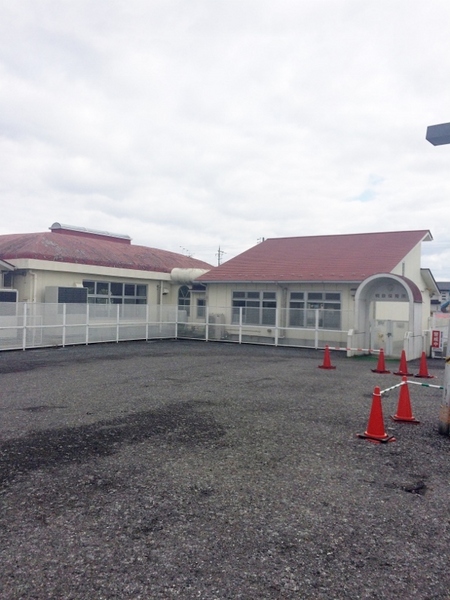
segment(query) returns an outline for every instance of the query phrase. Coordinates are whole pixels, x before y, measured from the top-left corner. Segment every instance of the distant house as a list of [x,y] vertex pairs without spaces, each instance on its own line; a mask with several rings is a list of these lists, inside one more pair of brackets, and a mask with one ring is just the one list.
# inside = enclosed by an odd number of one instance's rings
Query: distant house
[[[154,305],[179,303],[183,306],[192,300],[190,286],[196,277],[213,268],[208,263],[180,254],[158,249],[132,244],[129,236],[80,228],[54,223],[48,232],[0,235],[0,302],[13,298],[19,301],[37,303],[47,302],[109,304],[143,304]],[[202,286],[197,297],[204,296]]]
[[450,313],[450,282],[446,281],[438,281],[437,285],[439,293],[434,296],[431,301],[432,305],[432,312],[443,312]]
[[[255,340],[273,335],[274,327],[280,336],[288,335],[293,343],[317,334],[317,329],[327,331],[326,339],[346,344],[348,338],[353,347],[366,349],[383,347],[388,354],[399,354],[401,349],[406,348],[408,359],[419,357],[427,341],[425,332],[429,329],[430,299],[438,290],[430,270],[421,268],[421,243],[433,240],[429,230],[280,238],[268,239],[197,278],[207,288],[206,297],[210,314],[222,315],[224,323],[250,326]],[[233,325],[226,334],[233,336]],[[343,333],[347,336],[343,343]]]

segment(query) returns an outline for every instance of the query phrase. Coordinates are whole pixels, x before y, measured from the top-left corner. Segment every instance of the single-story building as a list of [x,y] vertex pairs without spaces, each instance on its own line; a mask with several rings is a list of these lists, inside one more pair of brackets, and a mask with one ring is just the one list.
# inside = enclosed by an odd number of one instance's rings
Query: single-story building
[[[281,238],[268,239],[217,267],[181,254],[132,244],[128,236],[53,223],[48,232],[0,236],[0,303],[13,302],[36,306],[31,323],[34,327],[50,323],[59,310],[50,305],[63,304],[63,315],[68,305],[86,304],[86,314],[103,318],[102,326],[114,321],[119,312],[142,319],[141,305],[145,305],[146,319],[155,318],[162,323],[166,317],[180,325],[176,334],[195,335],[199,338],[316,347],[326,344],[352,349],[348,353],[383,348],[387,355],[398,356],[404,348],[408,359],[416,358],[430,346],[431,297],[440,292],[429,269],[421,268],[421,243],[433,240],[428,230]],[[4,335],[17,336],[18,312],[8,311],[3,307]],[[79,320],[74,341],[82,339]],[[73,315],[84,311],[73,305]],[[130,324],[129,339],[134,335]],[[115,339],[112,328],[109,339]]]
[[191,286],[195,278],[212,268],[210,264],[178,253],[132,244],[130,236],[53,223],[49,232],[0,235],[0,302],[10,301],[38,303],[67,303],[173,305],[191,303],[191,288],[195,287],[197,291],[196,300],[204,308],[204,286]]
[[404,348],[409,359],[417,358],[429,343],[428,337],[431,297],[438,292],[436,283],[429,269],[421,268],[421,244],[433,238],[428,230],[408,231],[297,237],[267,239],[232,259],[198,277],[196,281],[206,285],[206,301],[211,321],[229,325],[222,327],[223,335],[229,339],[244,327],[248,342],[271,338],[275,334],[287,344],[307,343],[322,330],[327,332],[323,338],[340,346],[350,343],[354,349],[376,349],[383,347],[387,354],[399,355]]

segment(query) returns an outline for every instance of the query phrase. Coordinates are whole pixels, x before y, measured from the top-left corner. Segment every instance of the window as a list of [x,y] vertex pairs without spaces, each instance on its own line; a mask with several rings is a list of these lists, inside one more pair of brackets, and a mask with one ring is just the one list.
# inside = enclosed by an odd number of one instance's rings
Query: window
[[304,292],[291,292],[290,296],[289,311],[289,327],[304,327],[305,319],[305,311]]
[[320,309],[319,316],[319,327],[327,329],[340,329],[341,323],[341,297],[339,292],[291,292],[289,304],[289,327],[305,327],[314,328],[316,325],[316,309]]
[[92,281],[85,280],[82,287],[87,288],[88,302],[99,304],[147,304],[147,285],[116,282]]
[[205,298],[197,298],[197,315],[196,313],[197,318],[204,318],[206,314],[206,302]]
[[[13,273],[12,271],[8,271],[4,273],[3,274],[3,283],[0,287],[7,288],[12,288],[13,282]],[[0,283],[1,285],[1,281],[0,279]]]
[[233,292],[232,307],[232,317],[233,323],[238,323],[241,309],[242,311],[242,324],[265,325],[275,325],[276,319],[276,292],[249,292],[237,291]]
[[189,318],[190,314],[190,298],[191,296],[189,288],[186,286],[180,286],[178,294],[178,309],[186,311],[186,314]]

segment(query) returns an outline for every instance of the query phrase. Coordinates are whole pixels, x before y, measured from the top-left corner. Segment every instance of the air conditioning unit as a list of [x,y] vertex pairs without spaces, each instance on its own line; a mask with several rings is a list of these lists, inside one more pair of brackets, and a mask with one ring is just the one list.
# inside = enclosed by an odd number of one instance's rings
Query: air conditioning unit
[[16,320],[18,305],[18,291],[10,288],[0,289],[0,339],[12,338],[16,338],[17,334],[17,318]]
[[18,291],[14,289],[4,288],[6,289],[0,289],[0,303],[6,302],[11,303],[9,302],[17,303],[18,301]]
[[225,338],[225,314],[209,314],[209,324],[214,326],[209,328],[209,335],[211,340],[219,340]]
[[87,288],[83,287],[75,287],[47,286],[45,289],[45,302],[57,304],[57,303],[72,304],[87,304]]

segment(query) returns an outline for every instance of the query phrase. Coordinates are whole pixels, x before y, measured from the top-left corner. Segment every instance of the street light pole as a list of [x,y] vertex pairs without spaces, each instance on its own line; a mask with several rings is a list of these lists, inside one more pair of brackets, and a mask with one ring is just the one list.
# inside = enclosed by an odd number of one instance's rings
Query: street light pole
[[[447,344],[446,358],[444,378],[443,405],[442,405],[439,417],[439,425],[438,429],[440,434],[449,435],[450,431],[450,320],[449,322]],[[450,144],[450,123],[445,123],[427,127],[426,139],[432,144],[436,146],[439,145]]]

